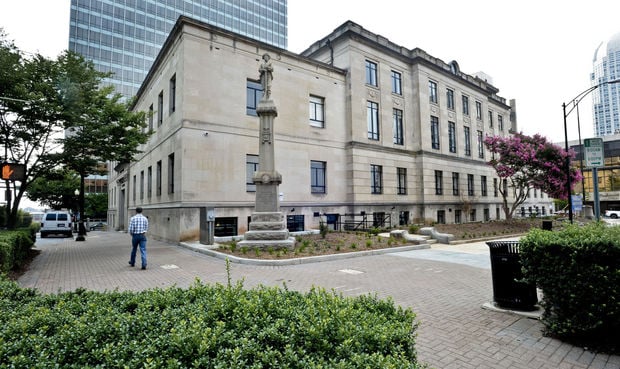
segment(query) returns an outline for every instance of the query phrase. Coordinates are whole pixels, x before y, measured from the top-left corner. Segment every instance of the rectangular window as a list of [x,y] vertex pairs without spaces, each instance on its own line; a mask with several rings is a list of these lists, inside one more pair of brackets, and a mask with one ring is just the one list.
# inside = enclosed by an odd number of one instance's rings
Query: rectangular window
[[403,132],[403,115],[402,110],[398,109],[393,109],[393,144],[404,145]]
[[492,111],[488,111],[489,127],[489,128],[493,128],[493,113]]
[[326,162],[320,161],[311,161],[311,193],[326,193]]
[[144,176],[145,174],[143,170],[140,173],[140,200],[143,200],[144,198],[144,190],[145,180]]
[[494,178],[493,181],[494,193],[494,197],[498,197],[498,182],[497,178]]
[[152,196],[152,166],[149,166],[147,170],[147,197],[150,199]]
[[175,112],[176,108],[176,74],[174,74],[170,80],[169,83],[170,90],[169,94],[169,114],[171,114]]
[[446,90],[447,108],[450,110],[454,110],[455,108],[454,96],[454,92],[452,89],[448,89]]
[[503,116],[498,114],[497,118],[498,120],[498,127],[500,131],[502,131],[504,130],[503,117]]
[[391,72],[392,92],[393,93],[400,95],[402,95],[402,80],[401,73],[393,70]]
[[442,195],[443,193],[443,172],[441,171],[435,170],[435,194],[438,195]]
[[502,184],[502,190],[503,194],[507,194],[508,192],[508,188],[507,179],[503,179]]
[[464,116],[468,116],[470,115],[469,110],[469,97],[465,95],[462,95],[462,111]]
[[253,116],[258,116],[256,111],[259,101],[262,97],[263,93],[262,86],[259,82],[252,80],[248,79],[246,85],[246,114]]
[[382,166],[376,165],[372,165],[371,163],[371,193],[374,194],[381,194],[382,192]]
[[367,112],[368,134],[368,138],[374,140],[379,140],[380,135],[379,128],[379,111],[378,104],[369,100],[367,103]]
[[478,120],[482,120],[482,105],[480,101],[476,101],[475,103],[476,109],[476,119]]
[[453,172],[452,175],[452,183],[453,195],[455,196],[459,196],[459,173],[455,172]]
[[386,221],[386,217],[384,212],[373,212],[373,227],[376,227],[381,228],[385,227]]
[[246,154],[246,192],[256,192],[256,186],[253,181],[254,173],[259,171],[259,156],[257,155]]
[[476,214],[476,209],[472,209],[470,212],[470,220],[471,222],[475,222],[477,217]]
[[289,232],[299,232],[304,231],[304,215],[287,215],[287,226],[286,226]]
[[474,188],[474,175],[472,174],[468,174],[467,176],[467,180],[468,196],[474,196],[475,193]]
[[484,149],[483,132],[481,131],[477,131],[477,139],[478,153],[478,157],[480,158],[484,158]]
[[161,196],[162,192],[162,162],[161,160],[156,162],[156,194],[157,196]]
[[440,145],[439,126],[439,118],[434,116],[431,116],[431,136],[432,148],[438,150],[440,149]]
[[402,195],[406,195],[407,193],[407,169],[405,168],[397,168],[397,194]]
[[377,64],[371,61],[367,60],[365,61],[366,79],[366,84],[374,86],[377,86]]
[[309,102],[309,117],[311,126],[320,128],[324,128],[324,98],[310,95]]
[[487,196],[487,177],[485,176],[481,176],[481,195],[483,196]]
[[159,93],[158,98],[158,119],[157,121],[158,127],[162,125],[163,121],[163,90]]
[[455,124],[454,122],[450,122],[448,123],[449,127],[449,150],[452,154],[457,152],[456,145],[456,129]]
[[485,208],[484,210],[483,208],[483,213],[484,221],[486,222],[490,221],[490,210],[489,208]]
[[136,202],[137,186],[137,177],[135,174],[133,177],[133,189],[132,194],[134,204]]
[[444,224],[446,223],[445,214],[445,210],[438,210],[437,213],[437,223],[440,224]]
[[149,132],[152,132],[154,127],[153,126],[154,112],[154,108],[152,103],[149,108],[148,117],[148,126]]
[[432,103],[438,103],[437,88],[437,83],[433,81],[429,81],[429,101]]
[[173,195],[174,191],[174,177],[175,179],[174,172],[174,166],[175,168],[174,161],[174,157],[175,157],[174,153],[168,155],[168,193]]
[[471,145],[470,128],[468,127],[464,127],[464,144],[465,152],[464,152],[466,156],[471,156]]
[[456,209],[455,212],[455,223],[458,224],[462,223],[462,211],[460,209]]

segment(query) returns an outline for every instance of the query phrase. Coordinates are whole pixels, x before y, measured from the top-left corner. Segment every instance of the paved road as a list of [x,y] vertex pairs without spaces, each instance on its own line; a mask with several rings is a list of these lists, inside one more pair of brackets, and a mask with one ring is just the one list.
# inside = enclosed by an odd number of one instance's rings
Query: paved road
[[[516,315],[482,309],[482,305],[492,300],[492,283],[488,260],[488,251],[484,243],[455,246],[435,246],[431,249],[287,266],[264,266],[231,264],[231,276],[233,280],[243,280],[244,285],[249,288],[260,284],[280,286],[286,283],[288,288],[303,291],[315,286],[333,289],[347,296],[372,293],[384,298],[391,297],[397,304],[413,308],[420,322],[416,346],[421,360],[436,368],[528,368],[597,368],[620,369],[620,357],[594,353],[541,335],[542,326],[539,321]],[[45,293],[73,290],[79,287],[94,290],[138,290],[175,285],[182,287],[190,286],[197,278],[206,283],[226,283],[227,278],[225,262],[178,246],[152,240],[148,242],[149,264],[147,271],[129,267],[129,235],[115,232],[89,232],[86,242],[76,242],[71,239],[51,238],[37,241],[37,246],[42,252],[33,262],[29,271],[18,280],[22,286],[36,288]]]

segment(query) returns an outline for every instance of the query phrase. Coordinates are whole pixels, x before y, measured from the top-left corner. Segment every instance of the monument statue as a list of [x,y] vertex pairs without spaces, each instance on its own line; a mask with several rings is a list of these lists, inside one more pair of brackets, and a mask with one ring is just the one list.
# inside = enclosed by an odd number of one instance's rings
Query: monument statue
[[239,246],[251,249],[279,249],[283,248],[292,249],[295,243],[295,237],[289,237],[289,232],[286,226],[286,216],[280,211],[278,186],[282,181],[282,176],[275,169],[275,157],[274,120],[277,115],[277,108],[271,98],[271,91],[274,69],[271,63],[269,54],[265,53],[262,57],[263,63],[259,66],[260,80],[263,90],[263,96],[259,102],[256,110],[259,120],[258,142],[259,146],[259,170],[254,173],[253,182],[256,186],[255,210],[252,214],[249,229],[244,236],[244,240],[239,242]]
[[262,100],[269,100],[271,95],[271,88],[273,77],[273,67],[271,63],[269,54],[265,53],[262,57],[263,61],[264,61],[261,65],[259,69],[260,75],[260,79],[263,90],[263,95]]

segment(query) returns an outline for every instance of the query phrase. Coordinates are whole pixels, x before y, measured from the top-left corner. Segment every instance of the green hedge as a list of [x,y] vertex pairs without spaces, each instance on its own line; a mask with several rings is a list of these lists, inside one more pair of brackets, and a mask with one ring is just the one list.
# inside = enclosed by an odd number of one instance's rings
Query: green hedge
[[35,243],[36,233],[33,232],[34,228],[30,227],[31,228],[9,231],[0,231],[0,272],[5,273],[16,268],[21,267],[28,257],[28,253]]
[[548,333],[580,344],[598,347],[607,351],[620,352],[620,227],[608,227],[601,223],[593,223],[585,226],[572,225],[558,232],[543,231],[538,229],[533,230],[520,240],[521,259],[526,277],[534,282],[544,293],[542,304],[545,309],[543,320]]
[[263,287],[247,290],[240,284],[233,286],[195,284],[187,289],[176,288],[147,290],[142,292],[92,292],[83,290],[55,295],[42,295],[32,290],[19,288],[14,282],[0,280],[0,367],[23,368],[81,368],[85,367],[136,368],[322,368],[419,368],[414,347],[415,315],[411,310],[398,307],[390,300],[382,300],[369,296],[345,298],[317,288],[305,294],[284,289]]

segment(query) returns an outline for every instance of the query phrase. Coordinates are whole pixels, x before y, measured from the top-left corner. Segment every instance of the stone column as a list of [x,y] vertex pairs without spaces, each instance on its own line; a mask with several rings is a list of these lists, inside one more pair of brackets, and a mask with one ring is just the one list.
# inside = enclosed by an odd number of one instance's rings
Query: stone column
[[271,85],[273,78],[273,68],[268,54],[264,54],[262,63],[259,69],[261,82],[263,89],[263,96],[259,102],[257,108],[260,123],[259,130],[259,171],[254,173],[253,181],[256,186],[255,210],[252,214],[249,231],[245,233],[244,240],[238,243],[240,247],[264,249],[270,248],[277,249],[285,248],[292,249],[296,240],[290,236],[286,226],[286,218],[280,210],[278,185],[282,182],[282,176],[275,169],[275,161],[274,120],[277,115],[277,109],[271,97]]

